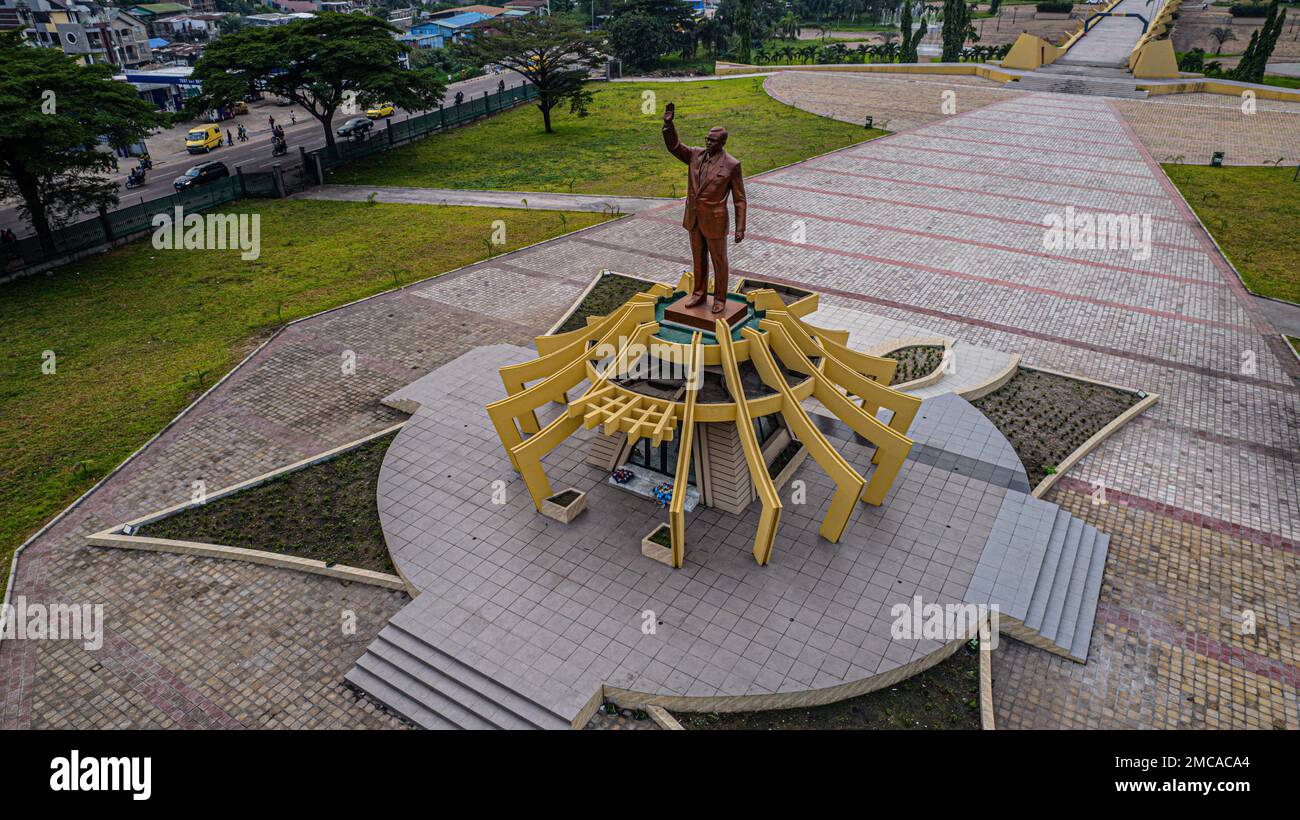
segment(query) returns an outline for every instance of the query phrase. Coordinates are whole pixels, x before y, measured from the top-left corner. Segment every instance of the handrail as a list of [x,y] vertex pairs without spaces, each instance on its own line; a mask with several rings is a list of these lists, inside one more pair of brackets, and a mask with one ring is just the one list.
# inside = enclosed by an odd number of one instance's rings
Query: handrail
[[685,542],[685,502],[691,462],[695,411],[699,387],[702,380],[702,333],[696,330],[693,334],[687,369],[685,407],[682,419],[682,429],[674,475],[673,494],[669,509],[669,521],[671,541],[672,564],[675,569],[683,566]]
[[759,446],[748,409],[736,359],[730,327],[723,319],[715,321],[715,333],[720,350],[722,366],[728,389],[731,393],[736,409],[736,425],[748,467],[762,505],[762,509],[753,547],[754,557],[760,566],[767,564],[770,559],[774,540],[782,509],[782,504],[768,471]]
[[781,393],[783,400],[780,412],[797,440],[806,447],[816,462],[834,481],[837,488],[819,531],[822,536],[833,543],[839,541],[866,483],[864,479],[830,443],[813,423],[778,368],[760,333],[752,328],[746,328],[742,333],[750,338],[751,360],[764,383]]

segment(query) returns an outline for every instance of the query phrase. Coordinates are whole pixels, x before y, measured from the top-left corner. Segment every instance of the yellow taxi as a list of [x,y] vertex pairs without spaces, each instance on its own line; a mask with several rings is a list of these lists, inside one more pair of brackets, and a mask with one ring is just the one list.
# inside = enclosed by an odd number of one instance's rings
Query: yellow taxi
[[189,153],[207,153],[213,149],[221,146],[223,137],[220,126],[213,124],[207,124],[190,129],[186,137],[186,148]]
[[366,112],[366,116],[371,119],[378,119],[393,116],[396,110],[394,105],[390,103],[385,103],[375,107],[369,108]]

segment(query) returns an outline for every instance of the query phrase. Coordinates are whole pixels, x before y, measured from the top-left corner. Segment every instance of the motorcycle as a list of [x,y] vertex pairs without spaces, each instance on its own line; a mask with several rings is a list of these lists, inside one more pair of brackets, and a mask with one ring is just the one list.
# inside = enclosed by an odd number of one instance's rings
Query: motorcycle
[[273,148],[272,152],[273,156],[282,156],[287,154],[287,143],[283,140],[278,139],[273,142]]
[[142,187],[145,185],[145,171],[143,167],[137,167],[130,172],[125,183],[125,188],[130,189]]
[[152,170],[153,165],[150,157],[147,153],[141,155],[139,158],[139,163],[140,167],[147,171],[148,170]]

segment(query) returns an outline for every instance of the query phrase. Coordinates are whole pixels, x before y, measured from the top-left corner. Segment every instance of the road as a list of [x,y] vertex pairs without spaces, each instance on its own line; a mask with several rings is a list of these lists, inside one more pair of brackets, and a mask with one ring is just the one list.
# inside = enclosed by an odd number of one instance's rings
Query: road
[[[292,161],[297,157],[299,145],[309,150],[325,146],[323,127],[299,106],[279,106],[268,100],[250,105],[250,113],[221,123],[222,128],[236,134],[241,121],[247,129],[249,141],[228,146],[224,145],[208,154],[191,155],[184,149],[184,137],[192,125],[180,126],[162,131],[146,139],[146,145],[153,161],[153,169],[147,173],[145,186],[120,192],[120,207],[173,193],[172,181],[195,164],[208,161],[222,161],[233,171],[238,166],[249,172],[269,169],[274,162]],[[498,81],[504,78],[510,88],[523,82],[519,75],[510,72],[501,76],[489,75],[449,84],[444,104],[452,104],[458,91],[464,93],[466,100],[496,92]],[[0,228],[12,228],[18,237],[33,235],[33,231],[27,221],[19,219],[16,204],[10,200],[0,207]],[[290,152],[287,157],[274,158],[271,154],[271,128],[267,116],[274,116],[277,123],[284,127]],[[119,171],[108,176],[121,185],[136,163],[135,159],[121,159]],[[336,128],[351,116],[336,115],[332,126]],[[399,108],[393,119],[401,119],[410,113]],[[296,113],[296,124],[290,124],[290,110]],[[380,120],[377,130],[386,126]]]

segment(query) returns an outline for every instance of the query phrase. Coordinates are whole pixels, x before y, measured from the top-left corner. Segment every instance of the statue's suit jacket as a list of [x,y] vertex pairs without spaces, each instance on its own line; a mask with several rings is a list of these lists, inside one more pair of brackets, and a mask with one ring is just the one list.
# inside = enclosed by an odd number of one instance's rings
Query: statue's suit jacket
[[704,237],[714,239],[725,237],[728,233],[727,194],[731,192],[736,218],[737,230],[743,232],[745,228],[746,202],[740,161],[724,151],[711,159],[707,178],[702,178],[701,172],[707,152],[706,148],[687,146],[681,143],[672,122],[663,127],[663,137],[668,150],[682,162],[688,164],[688,188],[683,226],[688,229],[698,228]]

